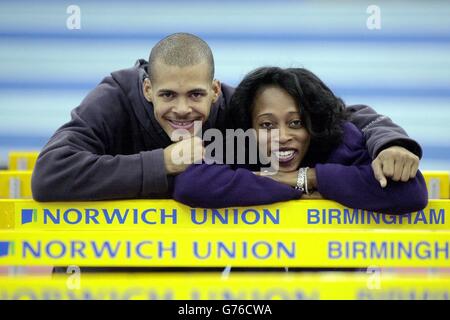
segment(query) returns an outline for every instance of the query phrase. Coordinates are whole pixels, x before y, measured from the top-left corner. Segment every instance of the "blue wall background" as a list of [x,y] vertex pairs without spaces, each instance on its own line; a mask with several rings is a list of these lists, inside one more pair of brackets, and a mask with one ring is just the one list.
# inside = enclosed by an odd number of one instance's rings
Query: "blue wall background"
[[[0,166],[6,166],[7,152],[11,150],[39,150],[57,128],[69,119],[70,112],[95,85],[111,71],[132,66],[137,58],[147,58],[151,48],[159,39],[173,32],[192,32],[206,39],[215,53],[217,79],[235,86],[249,70],[262,65],[303,66],[315,72],[339,95],[349,104],[364,103],[389,116],[406,129],[409,134],[423,145],[424,153],[421,169],[450,169],[450,1],[237,1],[69,1],[17,1],[7,0],[0,3]],[[66,28],[67,8],[71,3],[81,8],[81,30],[70,30]],[[369,30],[366,25],[368,5],[378,5],[381,10],[381,30]]]

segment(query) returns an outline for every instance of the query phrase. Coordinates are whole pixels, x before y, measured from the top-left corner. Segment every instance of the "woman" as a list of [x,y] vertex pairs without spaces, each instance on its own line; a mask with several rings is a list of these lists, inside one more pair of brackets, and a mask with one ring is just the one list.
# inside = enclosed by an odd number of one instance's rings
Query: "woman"
[[384,189],[374,177],[369,156],[362,132],[347,120],[343,101],[335,96],[321,80],[308,70],[300,68],[284,69],[274,67],[259,68],[248,74],[239,85],[232,99],[231,115],[234,120],[236,128],[254,128],[260,137],[260,133],[279,129],[279,138],[272,142],[269,133],[266,139],[258,139],[259,146],[265,146],[269,150],[274,149],[270,156],[276,157],[279,163],[278,173],[274,175],[261,176],[250,171],[248,167],[234,169],[227,165],[194,165],[175,178],[174,199],[193,207],[217,208],[222,207],[256,205],[303,198],[324,198],[336,201],[348,207],[387,213],[405,213],[423,209],[427,204],[427,191],[423,177],[419,171],[414,179],[404,182],[389,181]]

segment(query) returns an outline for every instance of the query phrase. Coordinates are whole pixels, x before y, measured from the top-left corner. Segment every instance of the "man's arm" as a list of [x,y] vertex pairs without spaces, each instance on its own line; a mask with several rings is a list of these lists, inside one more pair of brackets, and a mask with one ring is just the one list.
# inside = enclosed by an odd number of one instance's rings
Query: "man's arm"
[[57,132],[42,151],[34,169],[32,179],[32,186],[33,198],[38,201],[78,201],[148,197],[152,195],[163,195],[168,188],[168,184],[164,169],[163,149],[142,152],[138,154],[128,155],[104,155],[104,145],[96,136],[93,130],[75,114],[73,120]]
[[356,105],[347,107],[350,114],[350,121],[358,127],[363,132],[367,142],[367,146],[369,153],[374,160],[382,150],[392,146],[400,146],[410,151],[420,158],[422,157],[422,150],[419,144],[408,136],[404,129],[397,125],[387,116],[379,114],[371,107],[363,105]]
[[32,177],[32,190],[34,199],[40,201],[72,201],[134,198],[169,195],[169,182],[165,170],[163,149],[152,150],[129,155],[111,155],[107,154],[108,147],[114,143],[114,136],[122,131],[127,116],[118,101],[124,101],[123,95],[112,78],[108,77],[94,91],[89,94],[79,107],[72,111],[72,120],[63,126],[55,133],[39,155]]
[[388,177],[395,181],[401,181],[405,182],[415,177],[417,171],[419,166],[419,161],[422,156],[422,150],[419,144],[408,136],[406,132],[389,118],[383,115],[378,114],[370,107],[363,105],[355,105],[347,108],[350,114],[350,119],[364,134],[366,141],[367,148],[373,160],[372,165],[375,178],[379,181],[381,186],[386,187]]

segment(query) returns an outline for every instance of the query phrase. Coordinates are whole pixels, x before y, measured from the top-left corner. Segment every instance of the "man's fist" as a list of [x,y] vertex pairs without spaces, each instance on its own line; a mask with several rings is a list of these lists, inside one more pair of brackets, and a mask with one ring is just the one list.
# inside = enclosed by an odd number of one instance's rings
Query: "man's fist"
[[190,165],[196,163],[201,163],[204,156],[204,151],[203,142],[201,138],[194,136],[195,137],[190,137],[170,145],[164,149],[164,159],[166,171],[169,174],[177,174],[182,172]]
[[419,165],[419,158],[414,154],[402,147],[396,146],[392,146],[380,152],[377,157],[373,160],[372,165],[375,177],[380,183],[381,187],[386,187],[387,183],[387,178],[390,178],[395,181],[401,181],[406,182],[410,179],[414,178],[417,172]]

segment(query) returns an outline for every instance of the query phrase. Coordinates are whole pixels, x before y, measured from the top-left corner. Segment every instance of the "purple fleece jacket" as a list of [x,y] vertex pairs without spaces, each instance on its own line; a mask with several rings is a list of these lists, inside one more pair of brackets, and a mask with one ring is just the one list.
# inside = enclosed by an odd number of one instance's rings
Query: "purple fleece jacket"
[[[349,122],[345,122],[343,141],[330,155],[326,163],[315,163],[318,190],[324,198],[336,201],[348,207],[393,214],[407,213],[423,209],[427,205],[428,197],[425,181],[422,175],[418,170],[416,177],[406,182],[396,182],[389,179],[387,187],[382,188],[374,176],[371,166],[371,161],[362,132]],[[302,198],[301,193],[293,188],[275,181],[269,178],[257,176],[247,169],[240,168],[236,170],[231,169],[228,165],[214,165],[201,164],[190,166],[186,171],[175,178],[173,198],[192,207],[214,208],[259,205]]]

